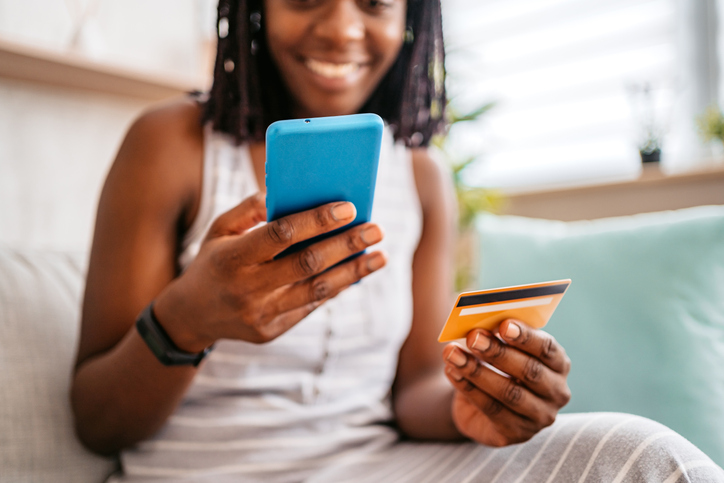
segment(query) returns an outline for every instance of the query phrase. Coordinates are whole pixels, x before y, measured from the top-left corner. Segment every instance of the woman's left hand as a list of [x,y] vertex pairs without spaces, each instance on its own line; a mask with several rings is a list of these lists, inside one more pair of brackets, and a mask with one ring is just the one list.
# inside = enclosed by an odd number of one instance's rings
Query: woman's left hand
[[[564,350],[551,335],[531,328],[521,322],[508,319],[499,326],[500,339],[483,330],[474,330],[467,334],[467,351],[456,344],[450,344],[445,348],[443,356],[446,361],[445,373],[455,388],[452,410],[453,423],[463,435],[479,443],[491,446],[503,446],[526,441],[542,429],[553,423],[560,408],[567,404],[571,396],[566,380],[571,364]],[[484,363],[494,367],[506,375],[495,372]]]

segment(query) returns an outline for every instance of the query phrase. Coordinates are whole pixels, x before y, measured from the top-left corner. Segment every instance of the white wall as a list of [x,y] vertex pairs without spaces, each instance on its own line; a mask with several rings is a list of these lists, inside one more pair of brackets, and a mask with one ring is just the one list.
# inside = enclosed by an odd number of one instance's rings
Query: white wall
[[[199,69],[204,68],[201,49],[202,41],[209,36],[208,24],[213,22],[209,11],[212,0],[0,0],[0,36],[13,40],[61,52],[73,50],[99,60],[132,67],[170,73],[197,74]],[[84,25],[81,35],[75,40],[80,25]]]
[[86,250],[89,246],[97,200],[104,178],[125,131],[132,120],[146,105],[145,101],[54,88],[0,79],[0,243],[56,249]]
[[[89,246],[97,201],[104,178],[125,132],[131,122],[150,102],[138,99],[92,93],[0,78],[0,243],[57,249],[87,250]],[[139,71],[196,77],[207,68],[203,54],[213,30],[215,0],[0,0],[0,38],[43,48],[60,53],[70,51],[106,63],[122,65]],[[84,38],[74,43],[78,20],[84,11],[89,12]]]

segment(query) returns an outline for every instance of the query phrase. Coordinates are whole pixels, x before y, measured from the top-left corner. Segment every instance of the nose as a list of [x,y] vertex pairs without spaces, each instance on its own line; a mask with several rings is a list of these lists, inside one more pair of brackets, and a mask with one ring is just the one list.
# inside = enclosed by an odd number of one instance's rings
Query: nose
[[323,9],[316,21],[313,32],[317,37],[326,41],[333,46],[343,46],[347,43],[364,39],[365,33],[364,12],[361,12],[356,0],[333,0],[328,3],[327,8]]

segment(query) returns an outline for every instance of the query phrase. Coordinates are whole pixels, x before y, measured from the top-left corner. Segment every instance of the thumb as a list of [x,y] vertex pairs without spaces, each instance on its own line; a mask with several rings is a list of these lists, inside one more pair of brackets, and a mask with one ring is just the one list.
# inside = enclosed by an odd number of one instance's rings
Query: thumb
[[239,204],[230,210],[217,217],[212,224],[206,237],[206,240],[226,236],[239,235],[254,227],[260,223],[266,221],[265,193],[259,192],[245,199]]

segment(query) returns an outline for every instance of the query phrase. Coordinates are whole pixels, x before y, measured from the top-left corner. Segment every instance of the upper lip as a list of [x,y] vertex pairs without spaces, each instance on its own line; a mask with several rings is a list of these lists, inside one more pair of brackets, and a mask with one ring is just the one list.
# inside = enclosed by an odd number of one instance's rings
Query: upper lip
[[340,65],[353,63],[361,65],[369,64],[369,60],[355,59],[327,58],[322,56],[306,55],[307,56],[302,56],[302,60],[314,60],[314,61],[327,63]]

